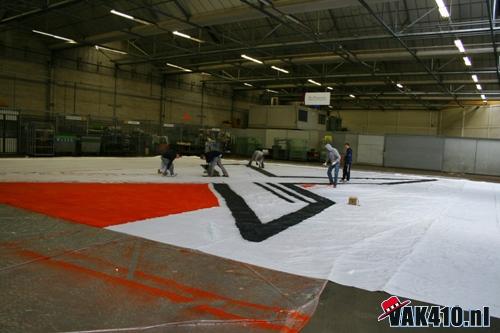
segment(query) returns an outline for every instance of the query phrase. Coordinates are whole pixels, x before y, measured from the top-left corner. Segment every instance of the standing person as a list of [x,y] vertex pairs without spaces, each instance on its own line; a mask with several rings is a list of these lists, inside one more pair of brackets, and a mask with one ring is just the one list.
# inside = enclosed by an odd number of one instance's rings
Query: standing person
[[[327,173],[329,180],[331,186],[332,184],[334,188],[336,187],[338,179],[338,175],[340,166],[340,155],[338,151],[328,143],[325,147],[327,151],[327,159],[324,165],[328,165],[328,169]],[[334,178],[332,178],[332,170],[336,170],[334,172]]]
[[168,176],[170,172],[170,176],[175,176],[178,175],[174,173],[174,165],[173,163],[175,159],[179,157],[179,156],[175,150],[170,147],[172,146],[168,146],[168,147],[161,155],[161,166],[158,172],[164,176]]
[[344,160],[343,171],[342,180],[343,182],[348,181],[350,181],[350,174],[352,163],[352,157],[353,153],[352,148],[351,148],[349,143],[345,143],[345,151]]
[[264,153],[262,149],[258,148],[259,149],[255,150],[252,156],[252,157],[248,163],[247,166],[251,166],[252,162],[254,162],[255,161],[257,166],[260,168],[264,168]]
[[215,151],[215,150],[209,152],[205,154],[205,158],[208,165],[207,170],[209,178],[210,177],[212,177],[214,173],[214,169],[216,165],[220,168],[222,172],[224,177],[229,177],[229,176],[221,161],[222,155],[223,154],[219,151]]

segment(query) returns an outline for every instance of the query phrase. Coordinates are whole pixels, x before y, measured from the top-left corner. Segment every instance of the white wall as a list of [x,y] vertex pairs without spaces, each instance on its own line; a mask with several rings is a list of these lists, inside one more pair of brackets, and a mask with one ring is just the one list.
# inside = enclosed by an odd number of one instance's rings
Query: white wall
[[347,128],[349,132],[364,134],[379,134],[439,135],[457,137],[490,138],[500,138],[500,105],[492,104],[486,105],[469,105],[462,108],[446,108],[440,111],[360,111],[348,110],[339,112],[342,118],[342,126]]
[[459,108],[452,108],[446,109],[441,112],[441,130],[440,134],[448,136],[482,138],[500,138],[500,106],[490,104],[485,106],[481,105],[475,106],[467,106],[463,109]]
[[[284,129],[319,130],[325,130],[326,126],[327,125],[318,123],[319,114],[324,112],[302,106],[294,105],[280,105],[276,106],[266,105],[255,105],[250,107],[249,114],[249,120],[248,124],[250,128],[261,128]],[[306,110],[308,113],[308,117],[307,122],[299,121],[298,118],[298,114],[299,110]]]
[[349,110],[343,111],[339,111],[342,121],[342,126],[346,128],[351,132],[363,134],[374,134],[378,135],[385,134],[406,134],[429,135],[435,135],[438,133],[439,111],[399,111]]

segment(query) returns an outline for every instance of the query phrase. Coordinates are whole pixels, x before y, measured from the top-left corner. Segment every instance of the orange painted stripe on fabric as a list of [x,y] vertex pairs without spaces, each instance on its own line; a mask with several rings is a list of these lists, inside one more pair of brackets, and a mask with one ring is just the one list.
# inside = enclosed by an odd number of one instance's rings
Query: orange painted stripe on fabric
[[207,184],[155,184],[133,183],[38,183],[9,182],[0,184],[0,203],[6,204],[70,221],[97,227],[105,227],[135,221],[219,206],[217,198],[212,192]]
[[297,329],[291,328],[285,325],[281,325],[272,323],[271,321],[259,319],[251,319],[232,314],[217,308],[206,305],[199,305],[195,307],[194,306],[194,310],[207,313],[219,318],[229,320],[241,320],[247,325],[287,333],[297,333],[300,331]]
[[194,299],[192,298],[165,291],[161,289],[148,286],[140,283],[116,276],[111,275],[90,269],[81,266],[51,258],[30,250],[17,250],[16,253],[21,256],[35,260],[39,260],[39,263],[54,267],[87,275],[108,282],[126,287],[130,289],[139,290],[158,297],[166,298],[173,302],[182,303],[192,302]]
[[215,300],[222,300],[226,301],[242,306],[254,308],[261,310],[269,310],[274,312],[278,312],[289,311],[277,307],[258,304],[253,303],[245,301],[237,300],[207,291],[193,287],[187,286],[179,283],[173,280],[148,274],[140,271],[136,271],[136,276],[159,284],[174,287],[184,291],[192,295],[197,297]]
[[[187,293],[196,298],[203,298],[213,300],[222,300],[240,306],[253,308],[265,311],[270,311],[278,313],[286,313],[290,315],[290,317],[301,321],[306,321],[310,319],[310,317],[295,310],[289,310],[274,306],[271,306],[234,299],[208,291],[186,285],[171,279],[150,274],[140,271],[134,271],[134,277],[146,280],[165,286],[177,289]],[[101,258],[98,258],[87,255],[80,252],[70,252],[64,255],[86,260],[112,268],[117,269],[121,272],[128,272],[128,269],[124,267],[118,266],[111,262]]]
[[[77,265],[52,258],[30,250],[17,249],[15,254],[38,261],[38,263],[65,270],[87,275],[114,284],[118,284],[133,290],[139,290],[158,297],[166,298],[177,303],[184,303],[196,301],[195,299],[169,292],[133,281],[129,280],[90,269]],[[278,325],[266,320],[247,318],[234,314],[225,311],[211,306],[204,304],[193,307],[194,310],[207,313],[223,319],[242,320],[244,324],[261,328],[266,329],[289,333],[298,333],[300,330],[283,325]]]

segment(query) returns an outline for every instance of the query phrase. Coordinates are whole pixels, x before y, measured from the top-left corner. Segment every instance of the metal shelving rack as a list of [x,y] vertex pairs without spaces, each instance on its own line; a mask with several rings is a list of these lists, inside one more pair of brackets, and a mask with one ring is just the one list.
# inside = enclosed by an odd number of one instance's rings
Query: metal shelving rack
[[5,110],[0,110],[0,155],[12,155],[18,153],[19,139],[19,114],[17,111]]
[[54,125],[42,122],[31,122],[28,126],[26,134],[27,144],[27,154],[33,156],[55,156],[54,145],[55,134]]

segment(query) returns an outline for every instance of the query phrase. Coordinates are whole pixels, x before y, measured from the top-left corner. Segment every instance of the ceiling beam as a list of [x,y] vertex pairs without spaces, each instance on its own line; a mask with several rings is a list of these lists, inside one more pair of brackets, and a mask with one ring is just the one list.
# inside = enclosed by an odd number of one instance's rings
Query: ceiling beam
[[[153,26],[136,25],[130,28],[131,32],[147,37],[165,33],[163,30],[171,31],[187,29],[191,27],[204,28],[209,26],[240,22],[258,19],[265,17],[265,15],[256,11],[248,11],[247,6],[235,6],[235,7],[218,10],[209,11],[204,13],[191,15],[189,19],[183,18],[184,19],[177,18],[165,11],[161,11],[168,19],[158,22]],[[325,0],[280,0],[275,2],[275,7],[289,14],[310,12],[314,11],[339,8],[351,6],[356,3],[355,0],[341,0],[337,1]],[[125,40],[130,37],[126,32],[118,30],[89,36],[85,40],[92,44],[97,44],[115,41]],[[68,46],[63,43],[53,46],[56,48],[64,48]],[[152,9],[160,12],[159,8],[152,6]],[[373,2],[379,2],[385,0],[369,0]],[[159,27],[163,29],[162,30],[155,29]]]
[[[283,59],[287,59],[286,63],[297,65],[326,64],[343,63],[344,59],[342,57],[328,53],[300,54],[284,54],[274,57],[261,57],[260,60],[264,61],[266,65],[279,65],[283,64]],[[386,62],[406,60],[412,60],[413,58],[405,49],[387,49],[376,52],[369,52],[365,50],[361,50],[357,52],[357,58],[363,61],[381,61]],[[223,61],[201,62],[189,62],[190,66],[201,71],[225,69],[241,63],[241,57],[236,57],[232,59],[224,59]],[[423,49],[414,51],[419,58],[435,58],[440,57],[445,58],[456,57],[460,56],[460,52],[454,47],[451,46],[440,49],[435,48]],[[491,54],[494,50],[489,45],[485,47],[468,48],[468,54]],[[245,63],[245,67],[251,68],[261,66],[258,64],[250,63]],[[130,64],[127,62],[119,62],[122,64]],[[165,61],[172,59],[162,59]],[[496,49],[500,50],[500,46]]]
[[427,66],[412,49],[410,49],[406,43],[393,31],[367,3],[365,0],[357,0],[371,15],[374,19],[381,24],[387,32],[403,46],[403,48],[407,50],[412,56],[425,70],[436,82],[441,88],[445,92],[452,97],[453,97],[457,104],[457,105],[461,106],[461,105],[457,98],[453,94],[446,86],[442,84],[441,79],[433,72]]
[[40,8],[38,8],[19,14],[5,18],[0,21],[0,25],[17,21],[28,18],[34,15],[42,14],[52,10],[62,8],[71,5],[75,3],[82,2],[79,0],[65,0],[50,4],[48,4]]
[[494,28],[494,21],[493,23],[496,7],[496,0],[493,0],[493,11],[492,8],[490,0],[485,0],[488,11],[489,22],[491,39],[493,47],[495,60],[496,68],[496,73],[498,81],[499,86],[500,84],[500,76],[499,59],[499,55],[497,50],[497,46]]

